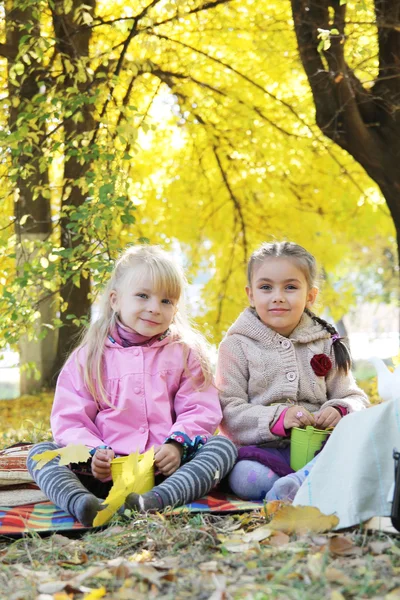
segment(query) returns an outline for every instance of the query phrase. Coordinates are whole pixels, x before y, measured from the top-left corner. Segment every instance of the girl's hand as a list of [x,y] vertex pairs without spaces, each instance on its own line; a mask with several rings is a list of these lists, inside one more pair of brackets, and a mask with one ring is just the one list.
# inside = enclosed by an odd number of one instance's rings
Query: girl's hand
[[335,407],[329,406],[320,411],[315,413],[316,419],[316,427],[320,429],[327,429],[331,427],[335,427],[342,417],[341,413]]
[[315,421],[314,416],[310,413],[303,407],[298,405],[296,406],[292,406],[286,411],[283,424],[285,429],[290,429],[294,427],[305,427],[309,425],[315,426]]
[[92,459],[91,468],[93,476],[97,479],[101,481],[108,479],[111,475],[111,466],[110,464],[115,455],[113,449],[97,449]]
[[162,445],[155,450],[155,464],[158,469],[163,475],[168,476],[175,472],[179,468],[183,451],[183,447],[176,442],[172,441]]

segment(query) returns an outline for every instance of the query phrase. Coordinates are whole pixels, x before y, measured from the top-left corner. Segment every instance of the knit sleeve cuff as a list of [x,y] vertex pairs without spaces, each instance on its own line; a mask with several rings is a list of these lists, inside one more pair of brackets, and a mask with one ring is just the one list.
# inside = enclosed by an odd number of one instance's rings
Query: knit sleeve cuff
[[334,406],[332,407],[336,409],[340,412],[341,416],[346,416],[348,413],[348,409],[346,407],[337,405],[339,406]]
[[283,410],[275,424],[271,427],[271,433],[278,436],[283,437],[288,437],[289,433],[285,430],[284,425],[284,418],[287,411],[289,407],[288,407]]
[[187,462],[207,441],[207,437],[203,435],[196,436],[193,440],[186,434],[182,432],[173,432],[163,443],[175,442],[181,445],[183,449],[181,460],[181,464]]

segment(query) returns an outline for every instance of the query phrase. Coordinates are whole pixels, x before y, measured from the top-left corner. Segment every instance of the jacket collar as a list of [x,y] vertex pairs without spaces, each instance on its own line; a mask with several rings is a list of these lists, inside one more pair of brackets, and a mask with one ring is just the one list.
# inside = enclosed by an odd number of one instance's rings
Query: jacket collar
[[[263,343],[267,345],[278,345],[285,338],[261,322],[254,308],[246,308],[239,316],[235,323],[231,326],[226,335],[239,334]],[[294,342],[307,343],[322,339],[328,339],[332,336],[322,325],[316,322],[304,312],[298,325],[288,338]]]

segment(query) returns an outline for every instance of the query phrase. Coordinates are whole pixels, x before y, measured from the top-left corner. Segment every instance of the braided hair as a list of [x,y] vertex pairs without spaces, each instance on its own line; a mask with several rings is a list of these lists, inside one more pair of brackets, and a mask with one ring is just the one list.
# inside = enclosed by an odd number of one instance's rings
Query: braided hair
[[[317,275],[317,265],[314,256],[301,246],[292,242],[275,242],[271,243],[264,243],[252,254],[249,260],[247,272],[248,280],[248,285],[251,287],[252,278],[254,270],[256,264],[262,262],[266,259],[271,257],[275,258],[280,257],[288,258],[294,261],[301,270],[305,277],[307,282],[308,288],[316,287]],[[351,358],[349,350],[338,333],[334,326],[316,315],[306,307],[305,312],[316,322],[323,326],[331,335],[336,364],[339,371],[343,371],[346,375],[351,367]]]
[[351,367],[351,358],[349,350],[338,333],[334,326],[316,315],[306,307],[304,312],[310,316],[313,320],[323,326],[331,335],[336,364],[339,371],[342,370],[346,374],[348,373]]

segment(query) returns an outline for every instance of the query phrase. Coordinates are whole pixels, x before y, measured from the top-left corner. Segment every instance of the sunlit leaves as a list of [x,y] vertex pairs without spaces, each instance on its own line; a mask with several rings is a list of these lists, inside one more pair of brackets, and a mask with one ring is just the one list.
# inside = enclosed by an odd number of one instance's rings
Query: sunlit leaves
[[[59,50],[47,2],[40,2],[40,35],[26,22],[13,66],[17,88],[31,74],[35,82],[35,92],[28,100],[16,89],[1,110],[2,175],[3,209],[0,224],[0,255],[7,284],[0,298],[0,312],[8,327],[2,342],[16,343],[25,330],[37,331],[37,320],[33,317],[45,297],[50,297],[57,312],[52,325],[59,327],[67,314],[71,322],[80,322],[63,300],[59,308],[59,291],[71,281],[76,288],[82,283],[81,273],[92,282],[91,300],[105,280],[121,247],[143,239],[183,249],[190,279],[204,286],[193,306],[205,333],[217,342],[245,304],[245,258],[263,240],[292,238],[314,252],[326,275],[325,304],[334,307],[336,319],[346,312],[357,291],[353,278],[354,264],[362,260],[371,265],[376,258],[370,246],[371,232],[380,232],[373,243],[384,250],[395,246],[390,218],[376,201],[377,191],[354,161],[323,138],[314,123],[314,110],[306,78],[300,65],[289,3],[238,1],[211,4],[198,1],[148,4],[148,10],[139,2],[98,2],[94,13],[86,3],[68,0],[56,7],[74,27],[74,44],[82,36],[90,36],[89,50],[76,59]],[[11,237],[16,183],[30,189],[33,201],[51,203],[52,233],[32,241],[32,217],[21,213],[16,228],[23,236]],[[366,75],[375,69],[373,27],[370,13],[354,19],[353,32],[346,43],[356,60],[355,70]],[[16,112],[16,127],[9,131],[7,125],[10,104]],[[320,35],[325,46],[336,32],[333,28]],[[60,241],[61,224],[68,234],[68,244]],[[43,181],[34,181],[36,172],[43,174]],[[6,86],[6,69],[2,69],[2,84]],[[21,261],[18,274],[15,269],[16,257]],[[82,202],[73,200],[77,189]],[[70,175],[71,164],[78,165]]]

